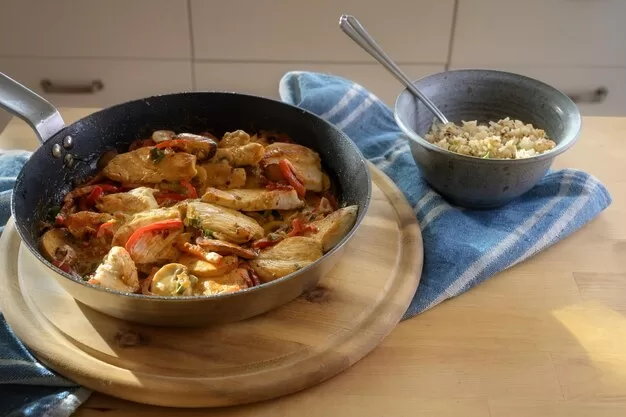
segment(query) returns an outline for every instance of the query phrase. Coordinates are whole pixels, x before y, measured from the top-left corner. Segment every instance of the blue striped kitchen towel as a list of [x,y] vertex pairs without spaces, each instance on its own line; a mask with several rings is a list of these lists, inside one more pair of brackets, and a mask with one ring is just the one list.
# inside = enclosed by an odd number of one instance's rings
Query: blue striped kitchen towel
[[605,187],[594,177],[578,170],[568,169],[548,173],[534,188],[505,207],[493,210],[479,211],[460,209],[449,204],[425,182],[412,158],[406,138],[396,124],[391,109],[360,85],[334,75],[311,72],[294,71],[286,73],[280,81],[279,89],[281,100],[317,114],[345,132],[357,145],[367,159],[384,172],[398,185],[412,206],[421,227],[424,245],[424,264],[420,285],[403,319],[409,318],[435,306],[445,300],[459,295],[497,273],[529,258],[580,228],[596,216],[611,203],[611,197]]
[[[91,392],[49,370],[36,360],[28,350],[17,338],[8,325],[0,311],[0,416],[13,417],[23,416],[32,417],[42,416],[51,417],[66,417],[71,415],[89,396]],[[26,151],[5,151],[0,154],[0,220],[1,232],[10,216],[10,206],[11,192],[17,176],[24,164],[30,158],[31,153]]]

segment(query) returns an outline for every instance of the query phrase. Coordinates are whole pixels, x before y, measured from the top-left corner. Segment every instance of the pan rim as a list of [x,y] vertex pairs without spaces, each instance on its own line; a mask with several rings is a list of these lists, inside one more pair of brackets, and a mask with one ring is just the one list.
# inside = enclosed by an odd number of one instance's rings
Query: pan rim
[[367,181],[366,197],[363,205],[358,207],[357,217],[354,225],[334,247],[312,263],[294,272],[269,282],[234,292],[221,294],[184,296],[177,297],[129,293],[91,284],[80,278],[69,274],[56,267],[43,256],[37,248],[28,241],[22,223],[17,221],[18,217],[15,207],[16,203],[15,197],[16,191],[33,156],[45,150],[43,144],[35,150],[18,175],[11,196],[11,216],[16,220],[16,229],[22,242],[36,258],[46,266],[51,272],[76,283],[95,290],[130,299],[155,301],[173,303],[185,303],[224,299],[243,296],[252,292],[258,292],[292,279],[315,267],[325,259],[329,258],[343,248],[354,236],[361,225],[370,206],[372,195],[372,179],[367,160],[354,141],[344,132],[333,124],[312,112],[289,103],[267,97],[252,94],[230,91],[208,90],[201,91],[177,92],[153,95],[123,102],[103,108],[77,120],[55,133],[49,140],[59,136],[68,128],[96,115],[135,104],[155,99],[172,99],[183,96],[216,96],[225,95],[231,97],[240,97],[246,100],[254,100],[263,101],[295,110],[312,119],[327,126],[331,130],[336,132],[354,153],[365,173]]

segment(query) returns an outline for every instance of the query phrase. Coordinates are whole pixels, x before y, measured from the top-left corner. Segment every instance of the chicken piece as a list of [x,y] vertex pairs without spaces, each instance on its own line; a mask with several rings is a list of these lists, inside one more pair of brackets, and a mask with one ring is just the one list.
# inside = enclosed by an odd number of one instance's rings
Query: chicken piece
[[205,235],[211,235],[216,238],[229,241],[235,243],[243,243],[263,237],[263,228],[253,219],[237,211],[211,204],[202,202],[191,201],[187,205],[187,210],[185,224],[203,231]]
[[211,239],[204,237],[200,237],[196,239],[196,244],[207,250],[218,253],[222,255],[227,255],[231,254],[239,256],[246,259],[252,259],[256,257],[257,253],[249,249],[242,248],[241,246],[228,242],[220,240],[215,239]]
[[81,211],[70,215],[65,218],[64,223],[70,233],[79,240],[81,240],[90,235],[95,235],[100,225],[112,219],[111,215],[104,213],[100,213],[89,211]]
[[246,182],[246,171],[242,168],[233,168],[226,162],[220,162],[218,163],[212,163],[202,164],[201,167],[206,171],[206,177],[201,186],[207,187],[230,188],[242,188]]
[[317,240],[309,237],[296,236],[286,238],[275,245],[261,252],[257,258],[249,261],[249,264],[263,282],[269,282],[287,275],[296,271],[312,263],[323,256],[322,247],[321,243]]
[[112,244],[119,246],[124,246],[134,231],[139,228],[159,221],[171,219],[182,219],[180,207],[177,206],[173,207],[155,209],[134,214],[129,220],[116,231],[113,237]]
[[193,295],[193,290],[198,282],[198,278],[194,275],[190,273],[187,267],[178,263],[170,263],[160,268],[155,274],[150,283],[150,292],[155,295],[164,296],[189,296]]
[[237,130],[233,132],[226,132],[223,136],[222,140],[218,144],[218,148],[223,148],[238,147],[246,145],[250,142],[251,139],[249,134],[242,130]]
[[312,222],[311,225],[317,229],[317,232],[307,232],[305,235],[318,240],[322,245],[324,253],[328,252],[331,249],[351,230],[355,223],[358,211],[358,206],[354,205],[338,209],[322,219]]
[[214,263],[206,261],[192,255],[184,254],[179,258],[178,263],[179,263],[187,267],[190,272],[199,277],[213,277],[223,275],[237,268],[239,261],[236,256],[226,256],[218,263]]
[[228,273],[223,275],[201,280],[198,283],[194,292],[197,295],[201,295],[208,296],[236,292],[249,287],[249,278],[247,277],[248,271],[242,268],[238,268]]
[[252,166],[258,164],[261,160],[265,152],[263,145],[256,143],[249,143],[243,146],[224,148],[218,148],[213,159],[214,162],[221,162],[225,161],[235,167]]
[[266,170],[269,179],[276,181],[274,177],[278,171],[277,166],[281,159],[286,159],[290,161],[295,170],[295,175],[300,182],[304,185],[307,190],[318,192],[326,191],[329,188],[330,182],[321,169],[321,160],[319,154],[307,147],[301,145],[289,143],[277,142],[265,147],[265,152],[262,163]]
[[201,199],[202,201],[217,204],[229,208],[237,210],[253,211],[276,210],[287,210],[299,208],[304,206],[305,202],[299,199],[297,193],[294,189],[278,189],[274,190],[256,189],[221,190],[211,187],[206,190]]
[[129,214],[134,214],[140,212],[158,208],[159,206],[154,196],[155,189],[144,187],[138,187],[127,192],[110,194],[102,196],[95,205],[99,211],[114,214],[118,213]]
[[196,157],[191,154],[183,152],[171,152],[160,150],[154,147],[143,147],[133,151],[120,154],[114,157],[106,166],[102,171],[105,176],[112,180],[124,183],[135,183],[139,184],[156,183],[163,181],[170,181],[191,180],[197,173],[195,166],[196,164]]
[[140,288],[137,270],[134,262],[128,253],[123,247],[113,246],[95,272],[89,283],[118,291],[132,293],[137,292]]

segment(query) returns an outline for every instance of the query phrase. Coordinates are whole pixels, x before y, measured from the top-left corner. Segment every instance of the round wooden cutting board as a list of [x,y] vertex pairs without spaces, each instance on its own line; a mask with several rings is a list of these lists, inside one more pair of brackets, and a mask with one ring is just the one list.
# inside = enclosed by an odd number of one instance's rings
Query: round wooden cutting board
[[410,207],[402,194],[384,174],[372,167],[373,193],[371,206],[358,232],[347,245],[342,259],[317,287],[289,304],[258,317],[232,324],[200,328],[155,328],[129,323],[106,316],[74,301],[47,273],[46,268],[23,246],[11,220],[7,226],[0,241],[0,303],[7,321],[17,335],[44,364],[85,387],[127,400],[156,405],[179,407],[216,407],[254,402],[289,394],[317,384],[346,369],[372,351],[399,322],[417,288],[422,270],[423,252],[420,230]]

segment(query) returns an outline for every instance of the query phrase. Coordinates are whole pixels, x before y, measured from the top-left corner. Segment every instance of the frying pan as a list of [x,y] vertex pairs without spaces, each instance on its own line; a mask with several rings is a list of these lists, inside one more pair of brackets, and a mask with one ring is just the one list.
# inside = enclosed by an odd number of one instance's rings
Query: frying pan
[[[122,103],[99,111],[66,126],[60,114],[52,104],[6,75],[0,73],[0,106],[23,119],[35,130],[41,143],[18,175],[13,191],[11,209],[16,228],[25,246],[70,295],[81,303],[110,316],[143,324],[169,326],[191,326],[231,322],[253,317],[287,303],[314,286],[338,261],[347,243],[361,224],[369,205],[371,196],[371,180],[365,159],[353,142],[337,128],[312,113],[279,101],[251,95],[226,92],[186,92],[155,96]],[[108,150],[126,151],[133,140],[150,137],[152,132],[160,129],[187,132],[213,131],[218,137],[224,132],[239,129],[250,131],[265,129],[287,133],[298,143],[313,149],[320,154],[323,166],[337,190],[339,205],[358,205],[359,210],[355,225],[335,247],[315,262],[300,270],[277,280],[234,293],[211,296],[198,296],[179,298],[124,293],[92,285],[59,269],[45,259],[39,251],[39,223],[47,218],[52,207],[59,206],[64,195],[85,178],[95,174],[99,157]]]

